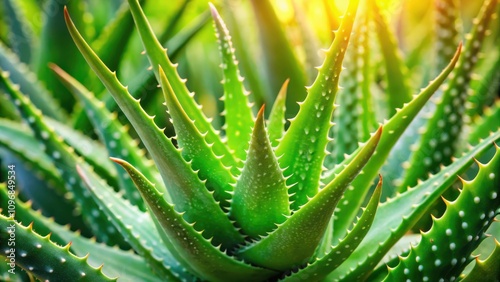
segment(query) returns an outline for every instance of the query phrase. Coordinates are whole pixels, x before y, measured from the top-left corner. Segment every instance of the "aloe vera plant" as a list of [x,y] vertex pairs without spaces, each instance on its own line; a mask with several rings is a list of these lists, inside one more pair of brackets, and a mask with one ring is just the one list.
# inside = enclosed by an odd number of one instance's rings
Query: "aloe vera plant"
[[[452,56],[446,52],[438,52],[440,73],[413,97],[409,69],[405,65],[395,37],[376,1],[350,0],[316,77],[289,126],[285,121],[288,92],[299,91],[284,83],[272,107],[254,107],[240,72],[230,33],[214,5],[210,5],[222,67],[223,127],[217,128],[207,118],[153,30],[138,0],[127,0],[131,18],[121,14],[118,21],[134,23],[150,65],[149,71],[159,85],[164,106],[157,108],[161,115],[166,110],[176,136],[169,137],[144,107],[136,87],[125,87],[114,70],[123,62],[108,50],[94,50],[109,43],[90,44],[83,25],[72,19],[73,13],[64,8],[64,19],[72,41],[102,85],[88,84],[55,63],[49,68],[74,97],[84,112],[53,114],[50,86],[29,85],[28,68],[15,59],[14,51],[0,53],[0,87],[5,95],[1,97],[0,142],[7,183],[0,184],[0,254],[8,262],[0,266],[7,280],[27,281],[33,277],[41,280],[138,281],[362,281],[473,281],[479,277],[492,280],[498,278],[498,241],[489,248],[481,244],[491,231],[494,239],[500,239],[495,218],[500,210],[500,158],[499,103],[487,103],[496,90],[470,83],[479,50],[487,51],[490,25],[499,6],[497,0],[485,1],[464,44],[446,46],[456,50]],[[374,86],[379,68],[371,68],[371,43],[381,46],[387,83]],[[37,176],[40,189],[18,188],[21,167]],[[432,215],[432,209],[443,194],[458,185],[457,198],[444,200],[446,208],[441,216]],[[97,134],[97,140],[78,132],[82,116],[87,116]],[[432,228],[408,235],[421,218],[432,218]],[[437,0],[438,13],[457,8],[453,0]],[[476,102],[470,112],[485,114],[466,119],[465,100]],[[477,250],[486,248],[492,254],[472,262]],[[439,29],[456,31],[455,23],[440,22]],[[402,152],[409,164],[403,172],[401,161],[393,155]],[[421,114],[425,107],[435,107],[435,114],[428,118]],[[28,62],[29,45],[17,51]],[[419,139],[412,153],[407,138]],[[73,115],[75,129],[61,117]],[[48,98],[36,96],[41,88]],[[382,112],[372,104],[386,105]],[[376,33],[378,41],[371,41],[371,32]],[[125,120],[113,111],[118,107]],[[392,246],[406,245],[401,252]],[[495,67],[486,76],[495,77]],[[415,124],[424,126],[420,132]]]

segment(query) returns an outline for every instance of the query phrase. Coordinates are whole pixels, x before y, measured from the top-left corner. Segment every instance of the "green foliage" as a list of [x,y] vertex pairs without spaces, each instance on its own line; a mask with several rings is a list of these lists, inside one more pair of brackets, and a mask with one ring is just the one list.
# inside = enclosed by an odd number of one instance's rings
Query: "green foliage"
[[[395,31],[382,2],[350,0],[341,18],[338,9],[320,0],[318,4],[328,8],[323,26],[337,29],[327,40],[309,32],[308,13],[299,2],[293,5],[302,35],[309,43],[293,44],[289,37],[294,29],[285,23],[272,1],[252,1],[239,7],[224,0],[229,25],[225,24],[214,5],[183,0],[177,5],[149,1],[129,0],[125,3],[90,1],[69,3],[67,8],[53,0],[30,4],[7,0],[1,7],[10,31],[7,37],[0,28],[0,161],[5,183],[0,183],[0,256],[13,263],[0,266],[11,281],[47,280],[132,281],[367,281],[437,280],[492,281],[498,277],[500,234],[490,227],[500,211],[500,147],[498,87],[498,44],[497,0],[483,0],[476,20],[458,19],[460,6],[453,0],[436,0],[435,47],[406,45],[405,37]],[[175,60],[212,69],[211,61],[197,62],[188,54],[199,45],[209,54],[219,54],[221,86],[205,82]],[[311,86],[304,88],[314,55],[310,48],[317,42],[329,46]],[[55,8],[40,27],[34,25],[25,15],[50,6]],[[204,37],[204,26],[211,13],[216,36]],[[260,37],[263,61],[247,42]],[[432,228],[413,235],[421,220],[433,221]],[[462,46],[459,20],[471,26]],[[445,204],[442,214],[433,214],[433,209],[442,196]],[[481,62],[479,52],[494,54],[492,62]],[[418,33],[434,32],[427,26],[417,25]],[[493,244],[480,244],[491,230]],[[486,251],[491,255],[473,260],[478,251]],[[255,15],[255,29],[244,21]],[[267,115],[262,102],[274,103]],[[209,92],[221,93],[218,105]],[[191,87],[208,91],[194,95]],[[396,245],[407,245],[405,250],[392,249]],[[412,7],[401,6],[403,16]],[[417,92],[413,85],[428,85]],[[220,116],[210,116],[219,107]],[[476,77],[489,83],[474,82]],[[429,53],[437,58],[430,63]]]

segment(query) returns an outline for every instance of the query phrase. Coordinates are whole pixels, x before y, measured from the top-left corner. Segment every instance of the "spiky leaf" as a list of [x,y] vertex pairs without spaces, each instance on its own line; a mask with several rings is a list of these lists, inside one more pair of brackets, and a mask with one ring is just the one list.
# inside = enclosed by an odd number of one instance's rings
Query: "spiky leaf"
[[329,183],[315,196],[297,211],[290,216],[286,221],[270,234],[255,243],[245,247],[240,250],[240,256],[249,261],[258,265],[264,265],[270,268],[280,270],[285,270],[299,266],[307,261],[311,256],[321,240],[335,208],[342,195],[347,187],[368,161],[374,152],[382,133],[382,128],[380,128],[365,145],[351,162]]
[[326,155],[325,151],[328,140],[327,136],[331,126],[331,120],[334,107],[334,102],[338,88],[339,75],[342,68],[342,62],[349,40],[358,5],[359,0],[351,0],[348,9],[337,34],[331,46],[326,52],[326,58],[313,85],[308,90],[308,94],[297,115],[293,120],[278,147],[276,153],[280,158],[281,167],[286,168],[284,174],[287,178],[287,184],[293,186],[290,190],[293,211],[298,209],[302,205],[306,203],[308,198],[313,196],[318,192],[320,175],[322,171],[323,161]]
[[164,232],[171,241],[173,246],[178,253],[185,261],[189,263],[189,267],[201,278],[212,281],[233,280],[243,281],[251,279],[265,279],[275,275],[273,271],[261,269],[239,261],[213,246],[210,241],[204,238],[201,233],[197,231],[193,228],[193,224],[188,223],[183,217],[183,215],[174,210],[174,207],[166,201],[161,193],[139,172],[123,160],[113,159],[125,168],[136,184],[138,189],[161,226],[160,232]]

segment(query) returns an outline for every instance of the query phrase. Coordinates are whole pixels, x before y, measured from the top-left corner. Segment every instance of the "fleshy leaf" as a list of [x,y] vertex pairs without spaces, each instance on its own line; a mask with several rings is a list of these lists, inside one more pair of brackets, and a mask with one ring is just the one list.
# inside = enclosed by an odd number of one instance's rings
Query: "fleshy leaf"
[[282,168],[286,168],[283,175],[287,178],[287,184],[291,186],[290,191],[292,203],[292,209],[296,210],[307,201],[308,197],[313,197],[318,191],[323,162],[326,155],[325,151],[328,140],[328,133],[330,129],[335,97],[338,89],[339,74],[342,68],[342,62],[349,40],[358,5],[359,0],[351,0],[348,9],[334,41],[326,53],[326,58],[313,85],[308,90],[308,94],[301,106],[299,112],[292,122],[288,130],[277,148],[276,155],[280,157],[279,161]]
[[[117,120],[116,115],[112,115],[94,96],[93,93],[89,92],[85,87],[57,66],[51,64],[51,67],[69,89],[83,105],[97,132],[99,137],[106,146],[109,156],[122,158],[126,159],[134,165],[146,171],[146,175],[151,179],[162,179],[155,177],[155,168],[150,160],[146,159],[144,151],[139,149],[137,145],[128,133],[126,128]],[[117,178],[119,182],[119,186],[125,193],[131,203],[138,206],[141,210],[145,211],[145,206],[133,183],[127,174],[117,173]],[[166,190],[163,187],[162,191]]]
[[269,138],[272,146],[277,148],[279,141],[283,136],[285,132],[285,126],[286,122],[285,118],[286,104],[286,99],[287,91],[289,83],[289,80],[286,80],[283,85],[279,92],[271,110],[267,127],[268,128]]
[[438,71],[446,67],[446,66],[453,56],[455,47],[459,42],[459,32],[458,28],[459,24],[459,8],[456,0],[439,0],[435,2],[435,11],[436,41],[435,45],[437,54],[436,61],[436,68]]
[[[70,73],[79,81],[86,82],[89,78],[88,68],[85,64],[81,55],[75,47],[71,43],[71,38],[65,27],[64,23],[63,10],[69,9],[77,15],[75,21],[79,23],[84,23],[85,6],[81,2],[75,1],[70,1],[48,0],[43,3],[46,9],[50,9],[53,13],[41,13],[44,17],[39,49],[37,50],[39,55],[36,62],[36,72],[39,79],[46,85],[50,85],[52,93],[57,93],[54,97],[58,102],[66,111],[71,112],[75,101],[73,97],[57,78],[53,72],[48,68],[48,63],[53,63],[58,65]],[[61,48],[53,48],[56,46],[65,46]]]
[[[100,243],[96,243],[94,239],[89,239],[84,237],[78,232],[73,232],[66,226],[62,226],[50,219],[43,216],[40,211],[34,211],[30,202],[23,203],[15,195],[15,206],[16,204],[15,220],[20,224],[32,224],[33,231],[42,236],[51,235],[50,240],[59,245],[64,245],[71,242],[70,251],[78,256],[86,256],[90,254],[87,260],[90,265],[97,266],[104,264],[102,268],[103,273],[109,276],[130,281],[161,281],[158,277],[151,273],[151,269],[142,257],[129,251],[122,250],[118,248],[105,245]],[[4,185],[0,185],[0,193],[4,199],[9,199],[10,194]],[[8,211],[7,205],[4,205],[5,209],[2,211]],[[132,262],[135,267],[128,267]],[[3,207],[0,202],[0,209]]]
[[[19,224],[11,218],[0,215],[0,252],[1,256],[8,258],[14,254],[16,264],[43,281],[49,280],[60,281],[72,281],[78,278],[90,281],[116,281],[116,278],[112,279],[106,276],[102,272],[102,267],[95,268],[89,265],[86,257],[79,258],[69,252],[70,244],[63,247],[57,245],[50,240],[50,235],[43,237],[32,231],[32,224],[26,227]],[[12,232],[15,232],[16,241],[23,243],[16,244],[14,249],[8,244]]]
[[28,98],[18,91],[20,90],[13,85],[8,78],[8,74],[2,72],[0,75],[0,84],[5,86],[6,92],[11,100],[16,106],[21,115],[33,131],[37,139],[43,141],[45,151],[47,155],[51,157],[53,161],[57,166],[58,171],[62,179],[65,183],[64,190],[72,195],[77,205],[82,210],[82,217],[98,239],[111,245],[119,244],[123,246],[127,246],[122,237],[116,235],[116,230],[112,227],[108,228],[109,225],[104,215],[99,213],[90,213],[91,210],[97,209],[97,206],[84,187],[76,172],[76,165],[83,162],[74,152],[72,148],[65,144],[59,136],[55,132],[45,121],[39,110],[35,108]]
[[500,243],[495,239],[495,247],[493,251],[487,259],[483,260],[478,259],[480,258],[476,258],[476,263],[474,267],[469,274],[468,274],[463,278],[462,282],[488,281],[494,281],[500,277],[500,268],[498,268],[498,263],[500,260]]
[[225,24],[218,13],[214,6],[211,3],[210,6],[218,40],[220,53],[222,60],[224,97],[223,97],[225,108],[223,114],[225,117],[225,129],[228,147],[233,151],[235,156],[240,160],[246,160],[246,151],[248,148],[252,133],[252,127],[254,123],[254,119],[251,106],[248,100],[248,96],[249,92],[245,90],[243,83],[243,79],[240,75],[234,49],[232,43],[231,38]]
[[343,86],[339,92],[336,104],[340,105],[334,112],[333,142],[330,143],[333,148],[332,154],[325,160],[325,167],[334,167],[331,163],[336,164],[341,162],[346,154],[351,154],[358,146],[358,142],[362,142],[368,139],[370,135],[376,128],[375,115],[374,116],[372,97],[370,90],[371,79],[370,60],[370,42],[368,34],[369,28],[369,13],[366,12],[360,15],[360,21],[356,23],[353,33],[357,35],[352,38],[350,43],[350,47],[347,51],[345,61],[346,71],[341,74],[340,80]]
[[468,263],[472,260],[471,253],[484,238],[484,233],[499,212],[500,202],[498,195],[498,187],[500,187],[500,148],[497,147],[495,156],[486,165],[478,162],[479,171],[476,177],[470,181],[462,180],[463,188],[457,199],[452,202],[445,201],[447,207],[442,217],[433,220],[433,224],[430,230],[422,233],[422,238],[417,246],[411,248],[409,255],[401,258],[399,264],[394,268],[390,269],[386,281],[420,280],[426,282],[429,278],[436,279],[443,279],[447,281],[455,281]]
[[117,186],[116,176],[117,178],[117,171],[112,162],[102,156],[108,156],[106,149],[102,144],[86,135],[64,124],[46,117],[45,121],[47,125],[54,129],[55,134],[61,137],[68,146],[74,149],[75,153],[82,157],[87,163],[93,167],[96,172],[112,186]]
[[17,1],[7,0],[3,2],[4,14],[8,23],[9,31],[10,43],[14,52],[19,55],[19,59],[24,63],[29,65],[32,59],[34,43],[34,39],[32,36],[33,32],[30,28],[30,26],[24,14]]
[[[498,47],[498,51],[496,53],[496,59],[494,63],[490,67],[487,71],[486,74],[479,79],[472,79],[471,83],[472,95],[468,96],[468,101],[472,106],[468,107],[467,113],[473,122],[478,116],[483,115],[485,109],[492,105],[497,97],[497,93],[500,88],[500,47]],[[490,57],[492,52],[488,52],[488,61]]]
[[179,212],[185,212],[186,219],[191,222],[196,222],[195,227],[199,230],[204,230],[206,235],[210,237],[215,236],[214,243],[218,244],[224,243],[225,248],[242,242],[242,238],[232,224],[227,216],[221,209],[191,166],[183,159],[180,152],[156,125],[142,108],[138,101],[129,94],[126,87],[121,84],[114,73],[108,69],[90,48],[79,33],[69,17],[69,13],[65,13],[66,21],[71,34],[78,47],[93,70],[94,70],[136,130],[154,160],[172,200]]
[[159,66],[161,66],[167,77],[182,107],[190,119],[193,120],[198,130],[206,135],[206,140],[211,144],[213,143],[213,150],[216,155],[221,156],[224,165],[232,167],[237,171],[235,166],[236,161],[226,145],[223,143],[215,130],[203,113],[190,92],[188,90],[183,80],[180,78],[176,68],[170,61],[166,53],[166,49],[163,48],[155,37],[153,32],[137,0],[128,0],[129,5],[144,46],[154,72],[158,82],[160,81]]
[[455,182],[456,178],[451,177],[464,172],[473,162],[473,158],[489,149],[494,141],[500,139],[500,132],[496,132],[484,140],[461,157],[448,167],[444,168],[438,173],[416,187],[387,201],[380,205],[371,228],[365,238],[349,258],[338,268],[331,273],[327,278],[332,280],[341,279],[348,281],[354,281],[363,280],[362,278],[368,276],[375,266],[398,240],[408,232],[414,225],[427,211],[443,192]]
[[380,139],[382,132],[382,126],[379,129],[358,153],[354,159],[328,184],[304,205],[275,230],[267,236],[253,244],[244,247],[239,251],[239,255],[245,259],[257,265],[264,265],[269,268],[280,270],[285,270],[299,266],[307,261],[311,256],[321,240],[335,208],[345,190],[351,182],[362,169],[372,155]]
[[162,68],[160,66],[160,74],[161,84],[166,102],[177,136],[176,138],[183,157],[191,164],[193,170],[198,171],[198,175],[201,180],[206,180],[205,185],[210,191],[214,191],[214,199],[220,203],[221,208],[228,209],[229,205],[228,200],[232,197],[229,193],[233,191],[233,186],[236,182],[229,169],[223,166],[221,159],[214,154],[207,140],[205,139],[206,135],[200,133],[194,124],[189,118],[182,108],[171,87],[171,86],[166,78]]
[[282,281],[294,281],[298,279],[310,281],[320,281],[325,278],[328,274],[345,261],[361,242],[369,230],[374,219],[379,202],[382,188],[382,178],[381,176],[379,182],[369,202],[358,220],[351,231],[347,233],[346,237],[339,242],[338,245],[332,246],[330,252],[308,264],[307,266],[288,276]]
[[[50,157],[46,155],[43,149],[43,144],[38,141],[25,127],[17,123],[7,120],[0,119],[0,147],[4,147],[10,154],[22,162],[16,165],[15,163],[18,180],[18,188],[23,197],[29,197],[34,206],[40,207],[44,207],[44,214],[52,216],[60,223],[71,223],[73,227],[78,228],[85,235],[90,234],[89,230],[83,222],[81,214],[75,206],[75,201],[69,195],[64,187],[64,181]],[[28,173],[37,180],[38,180],[46,185],[41,185],[33,184],[32,180],[23,177],[22,172],[23,168],[27,169]],[[9,165],[13,164],[5,158],[5,154],[1,154],[2,160],[5,165]],[[28,225],[31,222],[23,222]],[[22,164],[24,167],[18,167]]]
[[450,80],[446,86],[439,103],[431,118],[427,123],[424,131],[408,164],[409,167],[416,167],[421,169],[407,170],[399,190],[402,191],[415,185],[419,179],[426,179],[428,173],[436,173],[441,165],[449,165],[452,161],[452,157],[457,150],[459,137],[462,131],[466,107],[467,92],[472,74],[473,68],[478,59],[478,53],[487,34],[488,26],[491,21],[498,5],[498,0],[484,1],[480,14],[471,34],[464,48],[464,53],[457,64],[456,68],[450,76]]
[[10,72],[10,78],[14,83],[19,84],[21,92],[28,96],[32,101],[43,113],[45,115],[61,121],[65,120],[65,115],[50,92],[45,88],[32,71],[30,71],[28,66],[19,61],[16,54],[12,53],[0,40],[0,69]]
[[230,256],[214,246],[211,242],[203,237],[201,232],[196,231],[191,224],[184,219],[183,215],[174,210],[174,207],[166,201],[161,193],[139,172],[129,164],[122,160],[114,159],[114,161],[120,164],[130,175],[150,209],[160,224],[161,228],[160,232],[164,232],[171,241],[173,246],[177,252],[189,265],[196,275],[206,280],[213,281],[227,280],[238,281],[266,279],[274,275],[274,272],[249,265]]
[[[364,200],[373,181],[382,166],[386,160],[391,150],[401,135],[432,95],[440,86],[455,66],[460,54],[461,46],[459,46],[453,60],[441,74],[407,104],[400,110],[389,120],[384,123],[384,130],[376,152],[365,167],[362,172],[353,182],[350,188],[346,191],[341,205],[337,206],[335,214],[334,235],[334,240],[344,237],[344,233],[352,223],[359,208]],[[349,156],[343,163],[327,173],[322,181],[325,182],[331,181],[334,176],[353,156]]]
[[275,156],[269,140],[267,134],[264,124],[264,107],[262,107],[258,114],[253,131],[252,138],[245,163],[241,174],[235,187],[231,205],[230,216],[234,218],[244,233],[253,238],[265,235],[275,229],[277,225],[283,223],[290,214],[288,192],[288,188],[281,169]]
[[484,114],[478,119],[476,119],[472,126],[471,131],[468,137],[468,144],[476,144],[482,139],[486,138],[490,132],[498,131],[500,127],[499,119],[500,121],[500,100],[496,100],[498,101],[491,107],[484,110]]
[[153,221],[149,213],[140,211],[137,207],[133,206],[128,202],[112,191],[112,188],[92,176],[92,172],[87,166],[78,166],[78,171],[83,180],[98,204],[100,209],[108,216],[110,222],[127,240],[135,251],[141,255],[158,275],[165,279],[173,279],[180,276],[190,277],[190,275],[183,266],[179,264],[175,253],[172,253],[162,245],[162,240],[154,227]]

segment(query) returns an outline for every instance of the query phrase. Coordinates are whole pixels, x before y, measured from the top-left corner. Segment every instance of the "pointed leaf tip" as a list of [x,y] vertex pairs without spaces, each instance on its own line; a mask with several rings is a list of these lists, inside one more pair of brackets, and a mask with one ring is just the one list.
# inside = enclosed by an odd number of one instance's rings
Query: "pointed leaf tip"
[[208,4],[213,18],[215,19],[219,17],[219,14],[216,8],[213,3],[209,2]]
[[265,104],[263,105],[262,105],[258,113],[257,118],[258,119],[264,119]]

